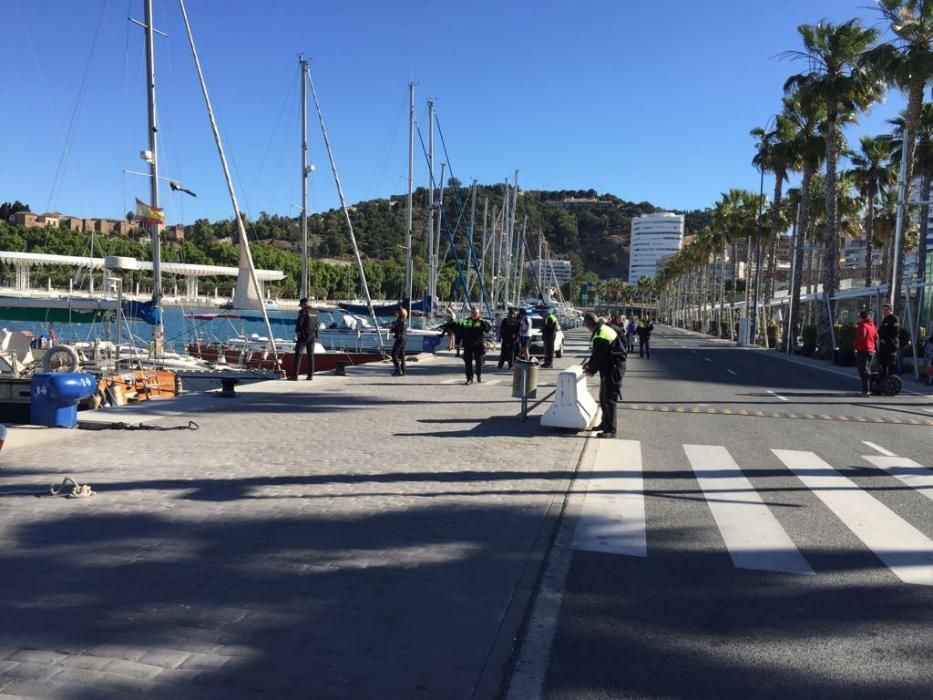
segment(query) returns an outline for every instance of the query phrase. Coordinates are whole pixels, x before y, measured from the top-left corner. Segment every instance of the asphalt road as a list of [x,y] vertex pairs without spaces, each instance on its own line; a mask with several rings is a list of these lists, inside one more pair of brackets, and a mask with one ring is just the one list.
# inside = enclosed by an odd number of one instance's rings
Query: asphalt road
[[851,379],[787,362],[770,352],[747,350],[662,327],[654,334],[651,360],[630,357],[619,414],[619,441],[597,441],[592,469],[578,477],[577,489],[586,493],[567,525],[575,527],[566,578],[543,682],[543,698],[933,698],[933,417],[933,396],[862,399],[854,369]]

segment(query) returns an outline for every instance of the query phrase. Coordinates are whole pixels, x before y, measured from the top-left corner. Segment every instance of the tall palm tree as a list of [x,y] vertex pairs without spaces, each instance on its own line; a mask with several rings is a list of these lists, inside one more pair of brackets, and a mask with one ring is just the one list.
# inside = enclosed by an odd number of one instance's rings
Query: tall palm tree
[[[867,61],[889,82],[907,95],[906,147],[905,182],[912,183],[915,172],[915,148],[921,129],[923,95],[925,87],[933,78],[933,0],[877,0],[879,10],[889,26],[893,39],[879,45],[866,54]],[[900,297],[903,270],[897,270],[895,288],[890,290],[892,302],[896,304]],[[899,267],[903,265],[906,236],[901,241],[902,250],[898,251]]]
[[[805,46],[803,51],[789,52],[785,55],[801,58],[808,62],[808,71],[791,77],[784,86],[786,91],[803,90],[811,93],[826,106],[826,183],[825,187],[826,219],[822,273],[823,292],[828,303],[838,286],[839,230],[837,198],[837,167],[841,146],[841,124],[864,110],[882,95],[882,84],[875,73],[869,69],[862,57],[873,47],[878,35],[877,29],[863,27],[859,20],[854,19],[837,25],[827,22],[797,27]],[[832,352],[832,330],[828,305],[818,317],[818,343],[822,355],[827,356]]]
[[865,287],[873,286],[873,246],[875,214],[879,195],[883,196],[894,180],[894,174],[890,160],[890,139],[883,137],[862,136],[860,140],[860,151],[849,155],[853,167],[849,172],[856,188],[862,198],[866,214],[865,223],[866,256]]

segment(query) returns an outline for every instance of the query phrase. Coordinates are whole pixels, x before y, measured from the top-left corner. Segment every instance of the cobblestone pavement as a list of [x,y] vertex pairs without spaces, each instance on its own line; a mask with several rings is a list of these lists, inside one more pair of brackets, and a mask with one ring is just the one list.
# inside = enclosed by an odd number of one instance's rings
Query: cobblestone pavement
[[[266,697],[431,698],[486,697],[496,691],[540,564],[541,542],[548,539],[584,439],[541,431],[536,420],[520,421],[509,374],[486,371],[486,383],[463,386],[460,361],[441,357],[411,366],[408,378],[390,377],[385,365],[352,369],[350,377],[255,385],[238,399],[192,402],[192,414],[158,419],[162,426],[197,420],[199,431],[74,431],[66,437],[6,450],[0,462],[0,696],[83,699],[135,697],[214,698]],[[67,475],[94,486],[93,498],[35,497]]]

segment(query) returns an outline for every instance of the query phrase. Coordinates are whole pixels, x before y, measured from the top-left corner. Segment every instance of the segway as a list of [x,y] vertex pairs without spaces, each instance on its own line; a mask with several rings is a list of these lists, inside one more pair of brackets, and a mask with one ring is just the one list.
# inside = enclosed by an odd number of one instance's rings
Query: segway
[[881,374],[881,365],[876,355],[872,360],[869,366],[869,383],[871,394],[890,396],[896,396],[902,391],[903,385],[902,379],[897,374],[889,373],[882,377]]

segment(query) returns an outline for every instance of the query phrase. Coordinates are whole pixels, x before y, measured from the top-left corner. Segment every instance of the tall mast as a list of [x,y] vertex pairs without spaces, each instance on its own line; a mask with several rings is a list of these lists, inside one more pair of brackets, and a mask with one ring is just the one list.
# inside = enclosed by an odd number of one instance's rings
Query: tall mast
[[411,317],[411,312],[413,288],[413,261],[412,238],[413,216],[413,176],[414,142],[415,100],[415,87],[414,82],[409,82],[409,149],[408,172],[407,215],[406,248],[407,257],[405,286],[408,302],[407,301],[409,320]]
[[301,229],[302,251],[301,279],[299,287],[299,297],[304,298],[309,297],[308,250],[307,205],[307,181],[310,170],[307,161],[308,148],[307,111],[307,83],[308,61],[301,55],[299,61],[301,76],[301,207]]
[[[510,209],[510,216],[511,220],[510,227],[510,241],[514,239],[516,247],[516,254],[520,253],[523,261],[524,248],[519,251],[518,246],[522,246],[522,240],[515,238],[515,228],[517,209],[517,200],[519,188],[518,180],[519,172],[517,169],[515,173],[512,195],[513,198]],[[516,306],[519,302],[518,293],[520,288],[520,284],[516,284],[515,290],[516,294],[515,300]],[[520,268],[518,271],[519,279],[522,272]]]
[[472,284],[471,279],[473,275],[473,268],[476,264],[476,257],[474,251],[474,232],[476,208],[476,194],[477,182],[474,178],[471,189],[471,209],[469,229],[469,241],[466,258],[467,260],[467,286],[468,290],[472,290]]
[[506,310],[511,303],[510,287],[512,251],[513,246],[511,226],[509,226],[510,218],[509,212],[510,196],[510,190],[507,178],[505,184],[505,191],[503,203],[502,220],[505,242],[504,279],[504,289],[503,298]]
[[[150,180],[150,205],[154,208],[159,208],[157,137],[154,50],[154,34],[152,10],[152,0],[144,0],[144,19],[146,40],[148,121]],[[161,310],[162,287],[161,280],[160,224],[153,221],[150,225],[153,282],[152,291],[152,302],[157,322],[153,329],[153,355],[158,358],[163,356],[164,333]]]
[[[441,236],[443,221],[443,206],[446,163],[441,163],[439,194],[437,205],[438,211],[436,230],[436,236],[434,244],[435,272],[435,284],[436,286],[437,269],[440,256]],[[451,294],[451,299],[453,298],[453,294]]]
[[437,262],[434,244],[434,191],[436,184],[434,178],[434,102],[428,99],[428,125],[429,129],[428,142],[429,175],[428,180],[428,211],[426,231],[428,248],[427,252],[429,269],[428,274],[428,293],[431,297],[431,310],[429,314],[429,327],[433,316],[434,296],[436,292]]

